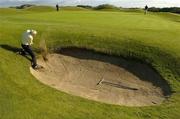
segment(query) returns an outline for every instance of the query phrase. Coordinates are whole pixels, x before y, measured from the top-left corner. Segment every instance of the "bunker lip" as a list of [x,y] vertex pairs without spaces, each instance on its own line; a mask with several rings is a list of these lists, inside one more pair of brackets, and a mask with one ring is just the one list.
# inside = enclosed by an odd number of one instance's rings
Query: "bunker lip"
[[63,48],[57,52],[53,54],[49,54],[47,63],[42,58],[38,59],[38,63],[46,68],[37,71],[30,69],[31,73],[41,82],[47,85],[56,89],[70,94],[105,103],[112,104],[128,106],[144,106],[160,104],[170,95],[170,88],[166,81],[154,70],[147,65],[140,62],[129,60],[114,56],[111,56],[95,52],[90,50],[77,48]]

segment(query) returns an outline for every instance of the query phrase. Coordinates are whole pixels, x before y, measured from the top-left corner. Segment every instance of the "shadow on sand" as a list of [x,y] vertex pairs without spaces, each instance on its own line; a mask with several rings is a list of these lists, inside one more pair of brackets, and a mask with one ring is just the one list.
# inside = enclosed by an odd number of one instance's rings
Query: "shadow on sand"
[[[165,81],[161,75],[159,75],[157,71],[150,66],[144,63],[136,61],[125,59],[121,57],[113,56],[105,55],[107,54],[98,53],[92,50],[82,49],[84,48],[69,47],[71,48],[62,48],[58,51],[54,51],[57,53],[58,53],[69,56],[75,57],[80,59],[84,59],[89,60],[87,59],[102,61],[102,62],[106,62],[111,64],[116,65],[123,68],[132,73],[138,77],[142,80],[150,82],[155,86],[160,87],[162,90],[165,96],[167,96],[171,94],[171,89],[167,82]],[[107,85],[113,85],[106,82],[103,83]]]

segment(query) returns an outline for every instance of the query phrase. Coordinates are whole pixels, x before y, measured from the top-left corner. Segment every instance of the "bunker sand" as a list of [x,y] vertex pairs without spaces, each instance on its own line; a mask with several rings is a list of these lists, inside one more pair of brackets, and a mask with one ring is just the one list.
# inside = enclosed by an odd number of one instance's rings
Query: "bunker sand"
[[51,87],[56,89],[70,94],[105,103],[112,104],[128,106],[143,106],[154,105],[162,103],[170,93],[170,89],[167,83],[162,79],[160,75],[151,68],[148,65],[133,61],[128,61],[122,58],[110,56],[105,55],[82,49],[72,48],[61,49],[60,53],[49,54],[47,63],[42,58],[38,59],[38,63],[44,67],[44,69],[36,71],[30,68],[31,73],[41,82]]

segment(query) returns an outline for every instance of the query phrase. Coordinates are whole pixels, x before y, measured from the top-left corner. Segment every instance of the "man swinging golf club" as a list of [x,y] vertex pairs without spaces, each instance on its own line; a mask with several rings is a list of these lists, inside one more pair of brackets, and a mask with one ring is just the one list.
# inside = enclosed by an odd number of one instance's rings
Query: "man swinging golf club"
[[41,68],[41,66],[37,65],[36,57],[34,52],[32,50],[31,46],[33,43],[33,38],[37,35],[37,31],[33,30],[27,30],[27,31],[23,33],[21,43],[22,48],[23,48],[20,52],[19,54],[24,55],[28,54],[27,53],[31,56],[32,60],[32,68],[37,69]]

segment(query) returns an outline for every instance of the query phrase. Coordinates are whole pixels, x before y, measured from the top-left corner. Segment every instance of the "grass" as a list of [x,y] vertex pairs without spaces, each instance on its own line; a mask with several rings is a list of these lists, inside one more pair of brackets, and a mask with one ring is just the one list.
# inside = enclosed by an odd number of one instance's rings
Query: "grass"
[[[0,119],[83,119],[90,119],[94,118],[99,119],[137,119],[141,118],[148,119],[174,119],[180,117],[180,34],[180,23],[176,21],[180,21],[180,16],[167,13],[149,13],[148,15],[138,12],[126,12],[84,11],[62,11],[58,12],[54,11],[42,12],[38,10],[19,10],[3,8],[0,8]],[[109,54],[123,56],[123,57],[136,59],[150,64],[168,82],[173,92],[170,98],[162,104],[157,106],[137,107],[130,107],[111,105],[101,103],[88,100],[61,92],[46,86],[37,81],[30,73],[29,70],[30,62],[25,58],[20,56],[15,53],[20,46],[21,33],[30,28],[36,29],[38,31],[38,35],[35,39],[34,48],[38,48],[40,40],[43,36],[47,43],[47,47],[67,47],[69,46],[84,47]]]
[[65,11],[63,10],[68,11],[87,11],[91,9],[82,8],[82,7],[66,6],[63,6],[59,8],[61,9],[59,10],[61,10]]
[[48,6],[32,6],[24,9],[28,11],[32,11],[45,12],[50,12],[55,10],[55,8]]

